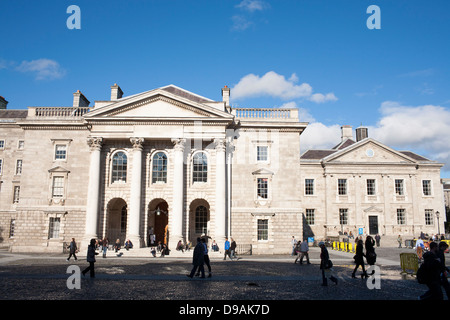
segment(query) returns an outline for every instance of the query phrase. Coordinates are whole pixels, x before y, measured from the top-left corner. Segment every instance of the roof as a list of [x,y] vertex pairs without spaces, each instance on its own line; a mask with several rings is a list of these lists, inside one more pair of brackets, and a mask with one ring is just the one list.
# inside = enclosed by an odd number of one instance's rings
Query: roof
[[164,87],[160,88],[160,89],[176,95],[190,100],[195,102],[202,103],[212,102],[212,100],[203,97],[192,93],[186,90],[180,88],[173,85],[171,85]]
[[11,110],[3,109],[5,110],[0,110],[0,119],[7,119],[22,118],[26,118],[28,113],[28,110]]
[[414,153],[410,151],[398,151],[401,153],[415,160],[422,161],[430,161],[430,160]]
[[343,149],[355,143],[355,141],[351,139],[346,139],[346,140],[340,143],[331,149],[339,149],[337,150]]
[[321,159],[337,151],[335,150],[308,150],[303,154],[302,154],[300,158],[303,159],[309,160],[310,159]]

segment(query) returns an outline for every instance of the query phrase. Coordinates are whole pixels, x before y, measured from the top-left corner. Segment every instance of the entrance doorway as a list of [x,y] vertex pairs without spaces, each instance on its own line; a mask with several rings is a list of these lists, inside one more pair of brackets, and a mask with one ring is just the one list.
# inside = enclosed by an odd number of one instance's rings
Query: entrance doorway
[[374,235],[378,234],[378,216],[369,216],[369,234]]
[[159,243],[168,245],[169,241],[169,237],[168,222],[169,222],[168,215],[168,205],[166,201],[162,199],[155,199],[150,202],[149,206],[148,223],[148,246],[155,246]]
[[125,201],[121,198],[115,198],[110,201],[109,202],[107,207],[108,211],[107,234],[105,235],[108,239],[110,244],[114,244],[118,238],[123,246],[125,240],[127,228],[127,205]]

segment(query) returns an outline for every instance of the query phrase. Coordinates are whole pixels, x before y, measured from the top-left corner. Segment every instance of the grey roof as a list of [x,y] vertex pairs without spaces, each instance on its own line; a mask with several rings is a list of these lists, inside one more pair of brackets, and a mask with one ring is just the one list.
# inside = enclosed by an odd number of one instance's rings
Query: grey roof
[[187,91],[181,89],[171,85],[166,87],[160,88],[163,90],[168,92],[179,96],[190,100],[198,103],[202,103],[211,102],[211,100],[209,100],[200,96],[192,94]]
[[422,161],[430,161],[430,160],[414,153],[410,151],[398,151],[401,153],[415,160]]
[[11,110],[3,109],[5,110],[0,110],[0,118],[3,119],[26,118],[27,117],[28,111],[29,110]]
[[355,143],[355,141],[351,139],[346,139],[345,141],[340,143],[331,149],[339,149],[337,150],[343,149]]
[[331,154],[336,152],[336,150],[309,150],[302,154],[300,158],[303,159],[311,159],[309,160],[316,159],[321,159]]

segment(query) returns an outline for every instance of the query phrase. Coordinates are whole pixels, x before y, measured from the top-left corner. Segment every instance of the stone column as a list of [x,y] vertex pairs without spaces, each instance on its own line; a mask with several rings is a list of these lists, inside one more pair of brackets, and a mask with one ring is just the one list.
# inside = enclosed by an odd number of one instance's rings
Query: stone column
[[98,215],[100,188],[100,157],[102,142],[102,138],[90,137],[92,138],[88,138],[87,143],[89,145],[91,153],[90,154],[90,160],[89,177],[87,193],[86,217],[85,234],[85,246],[87,247],[91,238],[97,238],[98,219]]
[[215,211],[215,224],[216,228],[215,233],[215,238],[219,243],[223,242],[226,236],[226,227],[227,223],[226,218],[226,163],[225,159],[226,151],[226,144],[225,139],[215,139],[216,147],[216,188]]
[[169,213],[169,217],[171,222],[171,227],[169,230],[169,249],[175,250],[177,242],[183,238],[183,221],[184,213],[183,215],[184,199],[184,151],[186,140],[184,139],[172,139],[174,146],[174,165],[173,188],[173,202],[172,209]]
[[130,239],[134,246],[135,247],[141,247],[140,225],[141,211],[141,197],[142,189],[141,191],[142,173],[142,154],[144,139],[142,138],[131,138],[130,140],[133,146],[132,173],[131,180],[130,201],[129,205],[130,209],[128,213],[128,234],[127,238]]

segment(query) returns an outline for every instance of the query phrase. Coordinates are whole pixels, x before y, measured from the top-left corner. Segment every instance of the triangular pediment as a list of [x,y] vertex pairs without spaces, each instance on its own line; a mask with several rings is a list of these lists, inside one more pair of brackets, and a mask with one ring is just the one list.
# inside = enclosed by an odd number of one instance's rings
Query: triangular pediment
[[376,206],[372,206],[370,207],[369,207],[363,210],[365,212],[374,212],[381,213],[384,211]]
[[114,101],[97,109],[96,108],[84,116],[86,120],[92,119],[107,118],[110,120],[119,119],[190,119],[203,118],[215,119],[219,118],[230,119],[234,117],[226,112],[211,106],[208,104],[213,104],[213,101],[193,94],[179,88],[173,86],[169,86],[149,91]]
[[253,172],[252,171],[252,175],[271,175],[275,174],[271,171],[267,169],[263,168],[257,170]]
[[367,138],[338,151],[324,158],[322,162],[331,163],[375,163],[373,164],[380,163],[402,163],[413,164],[417,162],[417,161],[401,152],[394,150],[379,142],[369,138]]
[[60,166],[55,166],[57,167],[54,167],[48,170],[49,173],[70,173],[70,171],[66,169],[65,168]]

